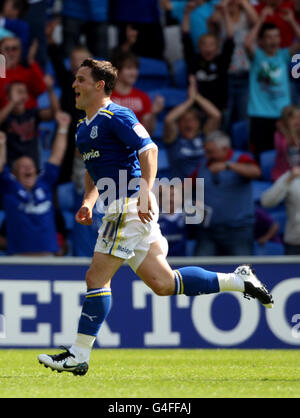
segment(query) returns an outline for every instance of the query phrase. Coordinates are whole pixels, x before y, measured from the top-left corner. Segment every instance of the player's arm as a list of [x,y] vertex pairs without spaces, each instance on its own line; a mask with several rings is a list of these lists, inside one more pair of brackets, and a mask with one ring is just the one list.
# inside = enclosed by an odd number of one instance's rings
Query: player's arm
[[4,132],[0,132],[0,173],[2,173],[5,165],[7,161],[6,146],[6,136]]
[[144,223],[150,222],[153,218],[152,216],[154,213],[152,206],[150,193],[154,184],[157,172],[158,148],[154,143],[151,148],[143,152],[139,156],[140,163],[141,169],[141,178],[139,195],[138,206],[138,213],[141,220]]
[[250,31],[247,37],[245,38],[244,45],[246,49],[247,53],[251,60],[254,57],[255,53],[255,47],[259,33],[260,30],[267,16],[273,14],[273,10],[272,8],[267,6],[262,11],[255,24]]
[[92,214],[93,208],[99,196],[98,190],[88,172],[86,170],[85,177],[85,191],[81,207],[78,211],[75,216],[76,221],[81,224],[88,226],[92,224]]

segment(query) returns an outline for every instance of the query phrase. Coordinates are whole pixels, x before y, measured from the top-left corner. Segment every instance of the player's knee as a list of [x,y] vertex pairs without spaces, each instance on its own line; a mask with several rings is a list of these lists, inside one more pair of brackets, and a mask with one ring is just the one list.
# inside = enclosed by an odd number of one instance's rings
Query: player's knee
[[90,289],[94,289],[102,287],[105,287],[106,283],[105,281],[101,280],[101,278],[99,278],[99,274],[97,274],[97,270],[95,268],[91,267],[90,267],[86,274],[86,278],[87,288]]
[[169,296],[173,294],[173,290],[171,285],[168,281],[154,280],[152,285],[152,289],[156,295],[161,296]]

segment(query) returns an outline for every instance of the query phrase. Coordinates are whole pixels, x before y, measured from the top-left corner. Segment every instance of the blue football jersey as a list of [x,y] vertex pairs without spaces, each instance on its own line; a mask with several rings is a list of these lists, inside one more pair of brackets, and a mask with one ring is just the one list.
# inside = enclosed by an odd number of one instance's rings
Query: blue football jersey
[[89,120],[86,118],[79,121],[77,129],[76,140],[76,145],[84,161],[86,169],[98,188],[100,195],[105,189],[104,184],[110,185],[113,179],[116,190],[111,189],[117,199],[124,196],[129,197],[138,191],[138,185],[135,186],[133,190],[128,190],[129,182],[133,179],[137,179],[141,177],[141,171],[138,154],[150,148],[154,145],[148,133],[131,110],[111,102],[104,108],[101,108],[93,118]]

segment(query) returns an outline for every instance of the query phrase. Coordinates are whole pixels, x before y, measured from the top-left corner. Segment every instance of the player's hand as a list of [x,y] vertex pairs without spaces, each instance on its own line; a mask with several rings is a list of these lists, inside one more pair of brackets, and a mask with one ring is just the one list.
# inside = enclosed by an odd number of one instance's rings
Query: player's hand
[[78,211],[75,216],[75,220],[80,224],[87,226],[90,226],[92,223],[92,210],[87,206],[82,206]]
[[153,216],[155,213],[152,206],[151,197],[150,191],[140,191],[140,195],[139,196],[137,205],[138,211],[138,215],[141,220],[143,224],[145,224],[152,221],[153,220]]

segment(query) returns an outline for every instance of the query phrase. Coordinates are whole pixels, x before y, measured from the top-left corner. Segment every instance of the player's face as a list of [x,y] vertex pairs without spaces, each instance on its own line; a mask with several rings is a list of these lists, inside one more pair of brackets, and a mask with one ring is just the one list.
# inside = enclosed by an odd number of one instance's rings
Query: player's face
[[21,157],[15,162],[13,172],[20,184],[21,183],[25,189],[29,190],[33,188],[36,182],[37,176],[37,171],[34,163],[32,159],[27,157]]
[[229,151],[228,147],[221,146],[223,147],[218,146],[215,142],[212,141],[205,144],[205,152],[207,160],[211,162],[222,162],[226,160]]
[[76,74],[75,79],[73,84],[73,88],[75,92],[76,100],[76,108],[82,110],[86,110],[89,106],[94,101],[98,91],[96,87],[97,83],[96,83],[91,75],[91,69],[87,67],[80,67]]

